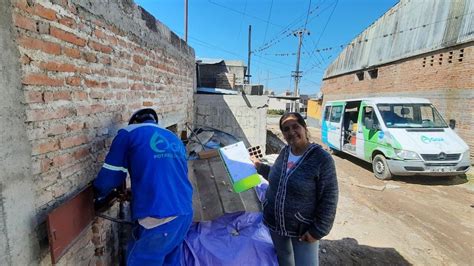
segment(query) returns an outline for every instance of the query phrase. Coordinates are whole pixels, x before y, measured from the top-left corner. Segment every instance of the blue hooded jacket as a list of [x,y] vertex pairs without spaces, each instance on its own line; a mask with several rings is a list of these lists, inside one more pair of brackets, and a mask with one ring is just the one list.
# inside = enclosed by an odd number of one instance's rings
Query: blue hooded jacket
[[113,141],[109,152],[106,157],[104,164],[93,184],[98,193],[98,197],[105,197],[113,189],[123,184],[128,172],[131,179],[132,200],[131,205],[133,220],[149,217],[161,218],[192,214],[192,187],[189,181],[185,148],[179,138],[170,131],[162,128],[152,121],[147,121],[143,123],[130,125],[120,130]]

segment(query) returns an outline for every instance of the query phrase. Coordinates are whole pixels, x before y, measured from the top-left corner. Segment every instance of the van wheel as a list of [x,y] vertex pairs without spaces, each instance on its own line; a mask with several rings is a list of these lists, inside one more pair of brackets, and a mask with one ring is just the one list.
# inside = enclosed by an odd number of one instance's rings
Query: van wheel
[[383,155],[379,154],[374,157],[374,158],[372,162],[373,170],[375,177],[381,180],[388,180],[392,178],[392,174],[391,173],[386,159]]

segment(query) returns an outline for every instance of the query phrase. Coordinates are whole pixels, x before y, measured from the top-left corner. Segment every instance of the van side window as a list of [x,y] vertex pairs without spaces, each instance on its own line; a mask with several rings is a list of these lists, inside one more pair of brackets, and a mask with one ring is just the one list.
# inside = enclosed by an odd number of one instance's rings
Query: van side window
[[363,114],[362,121],[363,125],[366,126],[366,120],[369,119],[373,119],[374,126],[379,124],[376,114],[374,112],[373,107],[369,106],[365,106],[363,110]]
[[330,120],[330,122],[340,122],[342,111],[342,106],[333,106],[331,113]]
[[324,114],[324,119],[322,120],[327,121],[328,121],[330,116],[331,106],[326,106]]

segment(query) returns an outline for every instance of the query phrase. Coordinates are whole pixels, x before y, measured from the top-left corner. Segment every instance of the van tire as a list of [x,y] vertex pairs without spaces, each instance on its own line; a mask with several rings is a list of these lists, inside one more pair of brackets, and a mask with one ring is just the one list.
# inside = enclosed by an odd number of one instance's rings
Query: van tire
[[389,168],[386,158],[381,154],[377,154],[374,158],[372,162],[373,170],[375,177],[381,180],[388,180],[392,178],[392,175]]

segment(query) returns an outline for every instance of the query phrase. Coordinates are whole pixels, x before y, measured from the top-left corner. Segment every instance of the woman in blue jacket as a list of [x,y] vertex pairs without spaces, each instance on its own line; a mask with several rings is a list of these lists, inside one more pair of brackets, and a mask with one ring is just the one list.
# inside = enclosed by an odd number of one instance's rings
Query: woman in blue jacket
[[331,156],[319,145],[309,142],[306,124],[302,116],[298,113],[287,113],[282,116],[279,123],[280,129],[288,145],[283,148],[273,166],[266,165],[257,160],[253,159],[259,173],[270,182],[263,204],[263,215],[264,223],[269,229],[276,251],[279,265],[319,265],[319,240],[328,234],[332,227],[335,217],[338,198],[338,186],[334,162]]

